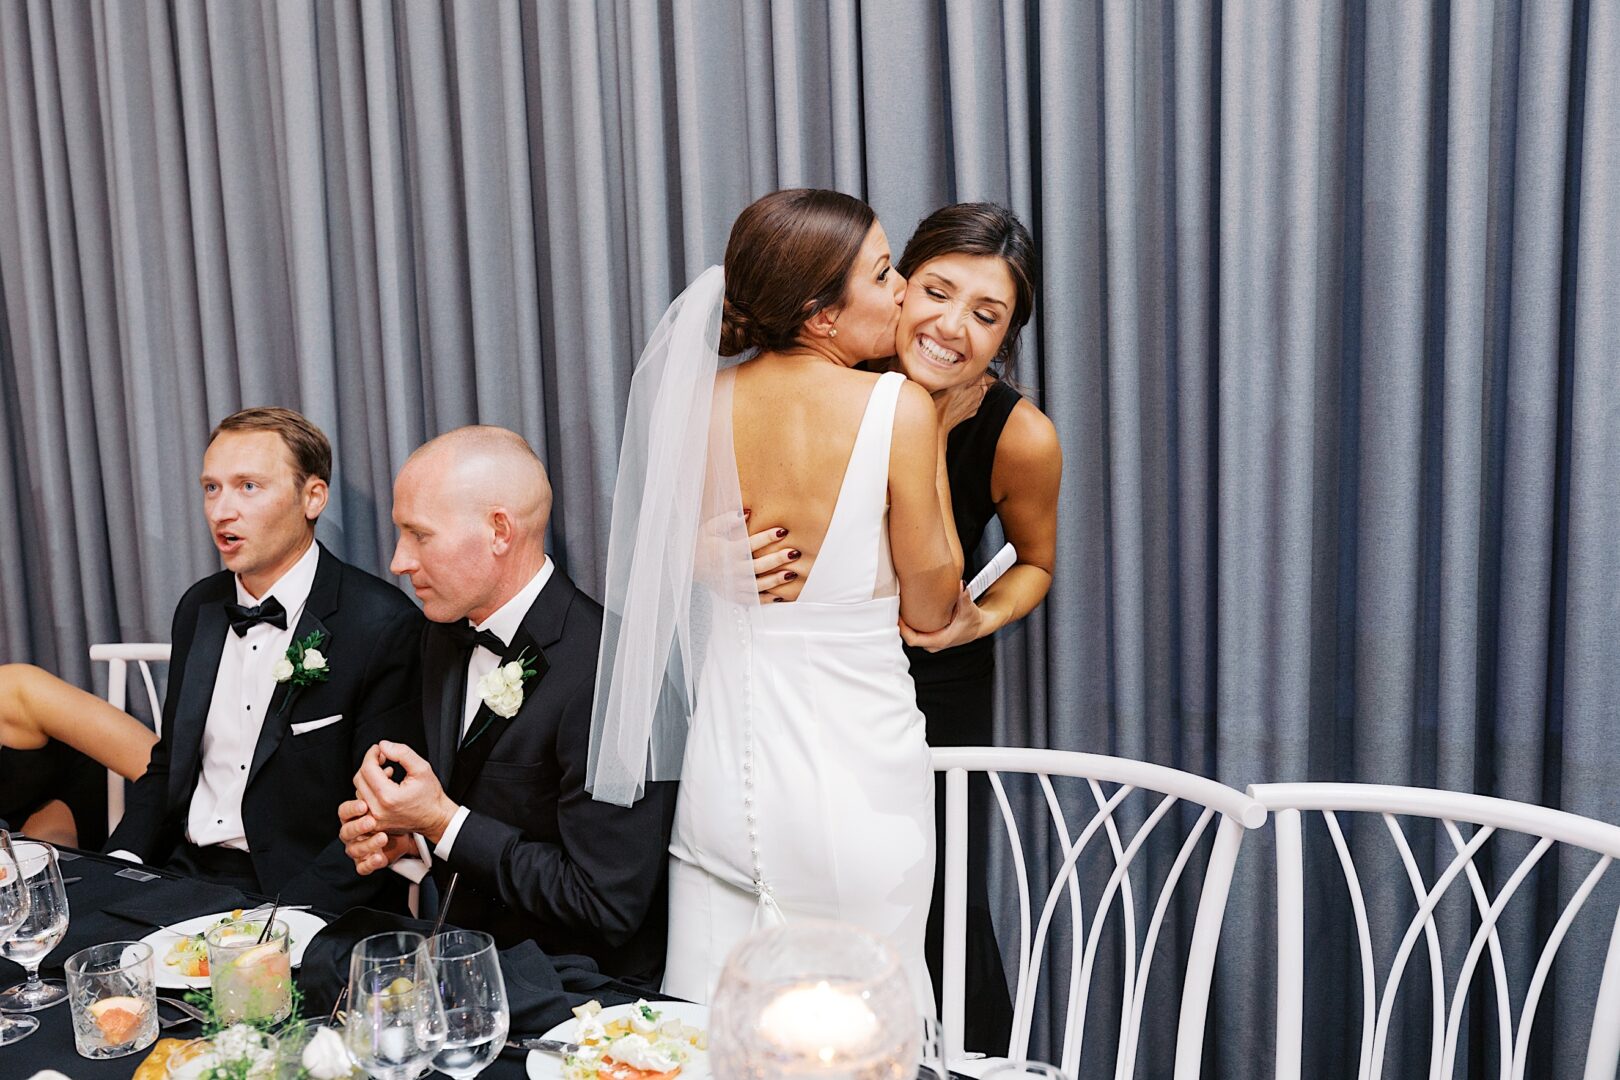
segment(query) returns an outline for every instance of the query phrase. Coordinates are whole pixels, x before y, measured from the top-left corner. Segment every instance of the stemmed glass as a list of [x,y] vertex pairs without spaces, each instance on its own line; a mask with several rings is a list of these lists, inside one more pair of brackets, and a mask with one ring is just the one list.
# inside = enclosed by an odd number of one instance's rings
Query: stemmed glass
[[64,987],[40,979],[38,971],[43,960],[64,937],[69,925],[69,907],[55,849],[48,844],[32,841],[16,841],[12,846],[21,878],[26,884],[31,906],[29,915],[0,947],[0,955],[21,965],[27,974],[27,980],[0,993],[0,1008],[14,1012],[36,1012],[64,1002],[68,998]]
[[503,978],[494,941],[488,933],[458,930],[439,934],[430,941],[429,948],[446,1016],[447,1037],[433,1060],[434,1068],[456,1080],[469,1080],[489,1065],[502,1051],[511,1018]]
[[344,1028],[345,1043],[355,1062],[376,1080],[412,1080],[426,1069],[446,1040],[446,1019],[432,961],[422,935],[408,932],[390,932],[369,936],[356,945],[351,955],[348,1011]]
[[[0,829],[0,945],[4,945],[27,920],[31,910],[31,894],[17,858],[8,832]],[[39,1025],[38,1019],[33,1017],[10,1018],[0,1013],[0,1047],[17,1041],[33,1033]]]

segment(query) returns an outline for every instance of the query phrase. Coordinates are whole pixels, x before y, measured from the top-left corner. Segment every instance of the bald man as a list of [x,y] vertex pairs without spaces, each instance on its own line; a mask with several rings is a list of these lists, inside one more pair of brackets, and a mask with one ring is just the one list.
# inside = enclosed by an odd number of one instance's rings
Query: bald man
[[456,926],[488,931],[502,947],[531,938],[549,953],[590,955],[608,975],[655,988],[660,980],[665,946],[665,862],[674,798],[673,785],[649,784],[646,798],[629,809],[595,801],[584,791],[591,707],[603,609],[559,572],[543,551],[552,493],[542,464],[523,438],[505,429],[481,426],[453,430],[424,445],[409,458],[395,482],[393,517],[400,534],[391,570],[409,576],[430,622],[422,637],[423,702],[427,758],[393,741],[373,747],[355,777],[356,799],[339,808],[345,847],[362,876],[426,860],[443,894],[452,871],[460,875],[447,920]]

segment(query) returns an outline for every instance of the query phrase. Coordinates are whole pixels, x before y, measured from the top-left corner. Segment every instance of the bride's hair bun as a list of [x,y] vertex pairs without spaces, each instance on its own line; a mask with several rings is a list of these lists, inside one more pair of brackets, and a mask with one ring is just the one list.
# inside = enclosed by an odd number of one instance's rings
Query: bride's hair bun
[[870,207],[858,199],[836,191],[813,189],[787,189],[766,195],[746,208],[733,224],[724,260],[725,298],[721,327],[720,353],[731,357],[752,348],[775,350],[793,346],[808,319],[843,300],[855,259],[876,219]]
[[724,299],[720,331],[720,353],[727,356],[737,355],[749,349],[763,346],[766,342],[766,336],[747,309],[747,305],[728,296]]

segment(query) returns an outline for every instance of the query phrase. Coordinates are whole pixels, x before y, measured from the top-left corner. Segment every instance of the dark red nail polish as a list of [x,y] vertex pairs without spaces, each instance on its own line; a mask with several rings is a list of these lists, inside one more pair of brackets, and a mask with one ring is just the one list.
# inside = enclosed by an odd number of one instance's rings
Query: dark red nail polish
[[784,597],[773,597],[773,603],[780,603],[784,602]]
[[785,527],[776,529],[776,537],[779,539],[785,537],[788,531]]
[[793,549],[788,552],[788,557],[789,561],[798,559],[801,557],[801,553],[798,549]]
[[798,575],[796,571],[789,570],[785,572],[784,577],[785,579],[790,581],[796,579]]

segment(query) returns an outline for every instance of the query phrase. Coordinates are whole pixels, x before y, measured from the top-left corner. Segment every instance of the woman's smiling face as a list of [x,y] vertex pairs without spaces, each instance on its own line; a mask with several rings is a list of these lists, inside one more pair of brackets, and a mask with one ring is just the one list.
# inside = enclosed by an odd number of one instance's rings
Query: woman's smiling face
[[1001,349],[1014,308],[1016,286],[1004,260],[994,255],[946,254],[923,263],[909,278],[896,334],[896,351],[901,368],[908,377],[933,393],[970,383],[981,377]]

